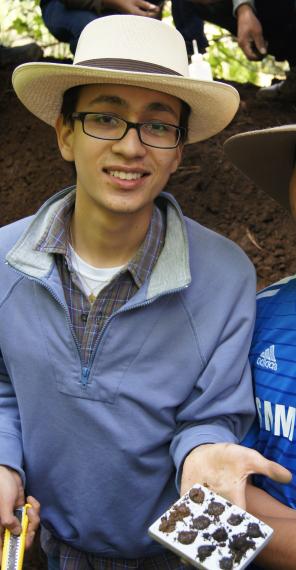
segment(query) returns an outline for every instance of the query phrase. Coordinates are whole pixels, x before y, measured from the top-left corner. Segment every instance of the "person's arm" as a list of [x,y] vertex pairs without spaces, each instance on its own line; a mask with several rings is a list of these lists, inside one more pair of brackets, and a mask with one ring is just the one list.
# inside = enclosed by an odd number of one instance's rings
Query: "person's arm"
[[116,10],[120,13],[132,15],[151,17],[157,17],[161,10],[161,6],[153,4],[145,0],[102,0],[103,8],[107,9],[112,8],[110,9]]
[[296,543],[295,539],[296,527],[296,511],[284,505],[272,497],[264,491],[252,485],[247,485],[246,495],[247,497],[247,511],[263,521],[274,529],[274,533],[271,540],[261,553],[256,558],[255,562],[257,566],[270,570],[295,570],[296,566]]
[[236,12],[239,7],[244,4],[249,5],[253,10],[255,13],[255,0],[232,0],[233,2],[233,14],[236,15]]
[[[183,463],[193,449],[206,444],[214,444],[239,443],[249,429],[255,417],[255,408],[250,367],[248,357],[252,337],[255,316],[256,282],[255,272],[248,259],[233,244],[225,248],[225,244],[221,244],[222,252],[215,243],[215,253],[217,261],[211,269],[210,278],[206,279],[206,267],[196,287],[192,286],[187,308],[190,312],[190,321],[196,342],[197,358],[201,355],[202,365],[187,397],[176,410],[176,428],[171,442],[170,451],[177,470],[176,486],[180,487]],[[196,481],[203,482],[199,477],[199,465],[196,467]],[[207,253],[211,259],[212,252],[209,247]]]
[[137,15],[142,16],[154,17],[158,15],[162,7],[153,4],[145,0],[62,0],[67,9],[80,9],[94,11],[99,15],[105,10],[111,9],[123,14]]
[[238,5],[235,10],[235,14],[237,18],[237,38],[238,44],[249,60],[255,60],[262,59],[267,53],[267,45],[264,38],[261,24],[254,11],[253,6],[249,3],[244,2]]
[[100,0],[62,0],[66,8],[72,10],[87,10],[92,11],[99,15],[101,13],[102,9],[102,1]]
[[0,353],[0,561],[1,559],[2,545],[5,528],[16,534],[20,533],[20,524],[13,512],[16,507],[24,505],[26,499],[32,506],[28,511],[29,522],[26,543],[27,548],[31,545],[36,531],[39,524],[39,512],[40,506],[37,500],[31,496],[25,498],[24,486],[25,480],[25,475],[22,468],[23,458],[21,431],[20,421],[18,407],[15,393],[8,374],[2,354]]

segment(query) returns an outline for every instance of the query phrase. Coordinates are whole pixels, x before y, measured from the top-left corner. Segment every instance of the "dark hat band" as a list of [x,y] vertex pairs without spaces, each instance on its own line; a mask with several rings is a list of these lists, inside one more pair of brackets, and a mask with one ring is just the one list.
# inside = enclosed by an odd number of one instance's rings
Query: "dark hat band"
[[88,66],[121,71],[128,71],[148,73],[154,73],[159,74],[180,76],[183,77],[183,75],[169,68],[155,64],[147,62],[127,59],[113,58],[104,58],[102,59],[94,59],[77,62],[76,61],[74,65]]

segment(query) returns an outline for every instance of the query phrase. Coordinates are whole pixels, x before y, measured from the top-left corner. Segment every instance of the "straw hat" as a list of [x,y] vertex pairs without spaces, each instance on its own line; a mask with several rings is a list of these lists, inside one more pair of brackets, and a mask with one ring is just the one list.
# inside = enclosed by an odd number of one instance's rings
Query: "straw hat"
[[296,124],[288,125],[247,132],[233,136],[226,141],[224,145],[225,153],[236,166],[257,185],[276,200],[287,209],[290,210],[289,199],[289,183],[295,163],[296,135]]
[[167,93],[177,97],[188,103],[191,108],[189,123],[188,142],[192,143],[208,138],[222,130],[233,118],[237,110],[239,102],[239,95],[233,87],[219,82],[200,80],[189,78],[187,53],[183,37],[174,27],[155,19],[139,16],[113,15],[96,19],[87,25],[82,32],[77,47],[73,64],[37,62],[24,64],[14,70],[12,81],[17,95],[24,105],[35,115],[54,127],[61,108],[63,93],[72,86],[99,83],[121,84],[142,87]]

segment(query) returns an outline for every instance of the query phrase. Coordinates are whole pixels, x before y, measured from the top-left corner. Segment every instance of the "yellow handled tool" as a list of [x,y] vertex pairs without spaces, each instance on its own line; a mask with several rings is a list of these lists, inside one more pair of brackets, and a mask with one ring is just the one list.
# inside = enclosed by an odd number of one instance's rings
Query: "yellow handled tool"
[[22,529],[21,534],[17,536],[12,534],[8,529],[5,530],[4,539],[2,559],[1,566],[1,570],[21,570],[22,568],[25,548],[25,542],[28,523],[27,509],[31,507],[31,505],[27,504],[22,507],[18,507],[15,511],[15,515],[19,520],[21,524]]

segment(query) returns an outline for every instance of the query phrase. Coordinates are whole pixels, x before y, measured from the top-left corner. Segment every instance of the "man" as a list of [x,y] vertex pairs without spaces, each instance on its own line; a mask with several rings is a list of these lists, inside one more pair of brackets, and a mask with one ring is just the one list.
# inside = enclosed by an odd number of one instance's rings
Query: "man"
[[296,92],[296,49],[294,40],[296,28],[296,6],[294,0],[286,0],[280,4],[275,0],[186,0],[194,4],[198,16],[228,30],[237,37],[238,43],[249,60],[260,60],[269,53],[279,61],[288,61],[290,68],[285,81],[279,82],[269,87],[264,87],[257,92],[257,96],[262,99],[289,101],[295,102]]
[[[178,168],[185,140],[190,143],[212,136],[230,122],[238,106],[237,91],[225,84],[189,79],[186,47],[182,36],[172,27],[154,19],[131,16],[113,16],[95,20],[84,29],[77,47],[74,65],[44,63],[19,66],[12,77],[17,96],[34,114],[55,127],[62,158],[75,164],[77,184],[53,196],[34,216],[1,229],[1,290],[0,475],[0,519],[2,526],[18,531],[13,511],[26,480],[26,490],[41,503],[42,542],[49,559],[49,568],[184,568],[174,554],[167,554],[147,536],[148,525],[178,498],[177,486],[184,492],[199,480],[244,506],[246,478],[253,470],[287,482],[290,473],[252,450],[235,445],[246,433],[255,415],[247,355],[254,321],[255,280],[253,267],[237,245],[183,217],[177,202],[164,191],[171,174]],[[30,523],[30,533],[36,529],[37,518]]]
[[[274,537],[269,545],[257,559],[264,568],[280,570],[294,570],[296,563],[296,547],[294,538],[296,529],[295,454],[295,403],[296,391],[295,387],[296,367],[295,355],[296,337],[295,317],[296,281],[293,275],[271,285],[257,294],[257,317],[250,355],[256,399],[257,418],[243,444],[253,447],[266,457],[289,467],[293,474],[293,479],[290,485],[280,485],[263,477],[255,476],[254,481],[258,488],[249,487],[248,507],[251,511],[273,527]],[[296,124],[291,124],[239,134],[228,139],[225,144],[226,153],[236,166],[261,188],[278,203],[292,214],[294,221],[296,220],[296,172],[295,161],[296,139]]]

